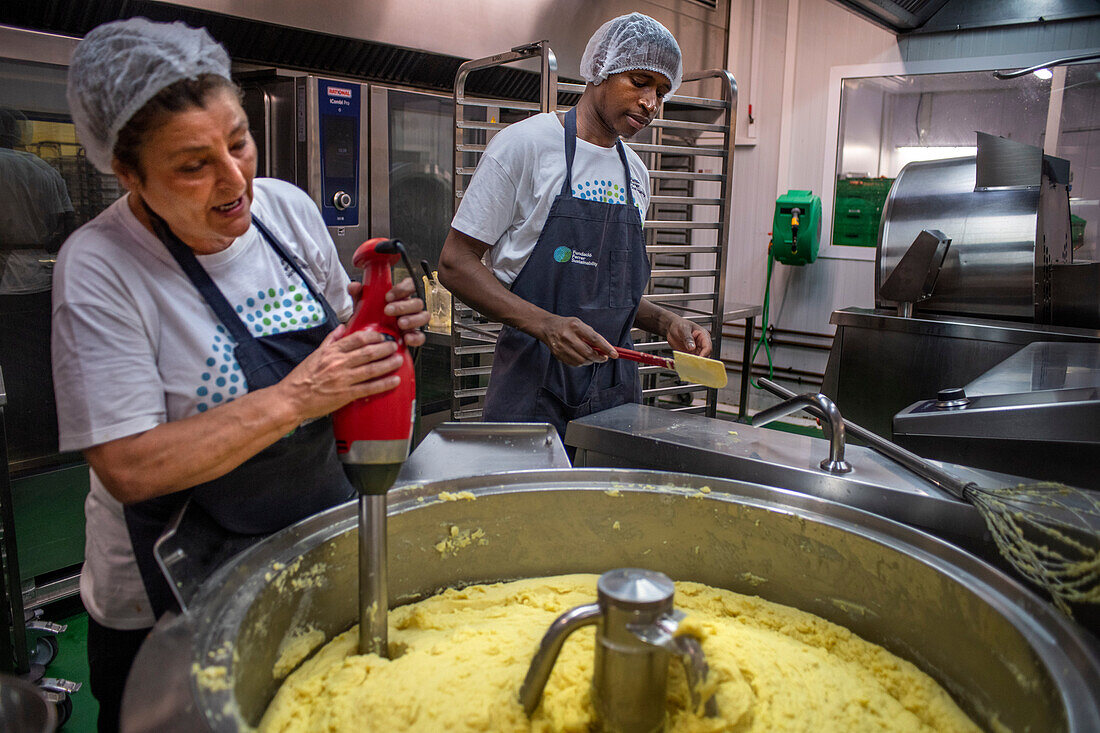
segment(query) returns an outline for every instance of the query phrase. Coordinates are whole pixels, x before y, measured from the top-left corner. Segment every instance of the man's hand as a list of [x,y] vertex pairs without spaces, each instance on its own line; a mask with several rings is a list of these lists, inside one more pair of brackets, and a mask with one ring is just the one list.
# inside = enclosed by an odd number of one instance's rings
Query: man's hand
[[578,318],[557,316],[515,295],[494,276],[480,259],[491,246],[451,228],[440,257],[439,279],[459,300],[485,315],[522,331],[538,339],[547,345],[555,358],[570,366],[580,366],[618,357],[613,347],[593,329]]
[[553,356],[569,366],[581,366],[595,362],[604,362],[609,358],[617,358],[617,354],[612,346],[596,331],[576,317],[564,317],[548,314],[546,318],[542,321],[534,335],[549,347]]
[[663,334],[671,347],[675,350],[704,357],[710,356],[712,349],[710,334],[698,325],[666,309],[652,303],[642,297],[635,320],[635,325],[655,334]]
[[693,322],[681,317],[675,317],[665,335],[670,346],[675,350],[704,357],[709,357],[712,351],[712,343],[709,333]]

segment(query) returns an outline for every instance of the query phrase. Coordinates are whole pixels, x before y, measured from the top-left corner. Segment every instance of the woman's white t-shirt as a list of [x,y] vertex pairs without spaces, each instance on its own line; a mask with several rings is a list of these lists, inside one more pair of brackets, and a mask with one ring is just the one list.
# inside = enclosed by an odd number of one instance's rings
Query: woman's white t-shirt
[[[505,286],[511,284],[525,264],[539,238],[553,202],[560,192],[566,175],[564,128],[556,113],[543,113],[505,127],[491,140],[464,193],[452,224],[452,228],[491,246],[485,257],[485,263]],[[574,196],[586,199],[625,204],[627,181],[617,147],[604,148],[578,138],[571,181]],[[649,201],[649,178],[647,169],[636,153],[627,146],[626,154],[631,173],[630,185],[640,218],[644,220]]]
[[[248,391],[233,353],[234,341],[159,240],[140,224],[124,197],[73,234],[62,247],[55,270],[53,293],[52,360],[62,451],[75,451],[134,434],[223,405]],[[263,336],[310,327],[324,320],[324,311],[301,280],[252,227],[223,251],[196,257],[253,335]],[[90,492],[85,505],[87,532],[80,595],[90,615],[101,624],[118,630],[149,627],[155,622],[133,556],[121,506],[91,471]],[[342,320],[350,315],[352,304],[347,291],[348,280],[316,205],[303,191],[275,179],[255,179],[252,213],[272,232]]]

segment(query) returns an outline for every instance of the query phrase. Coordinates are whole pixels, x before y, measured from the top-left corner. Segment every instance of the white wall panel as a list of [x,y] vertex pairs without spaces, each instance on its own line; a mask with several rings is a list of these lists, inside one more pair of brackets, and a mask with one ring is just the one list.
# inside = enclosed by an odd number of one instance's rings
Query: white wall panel
[[[788,15],[787,2],[768,0],[764,25],[766,60],[761,90],[754,97],[754,113],[757,119],[757,142],[754,148],[737,148],[734,210],[726,296],[727,302],[763,302],[768,242],[778,187],[818,191],[827,147],[825,137],[829,75],[831,66],[900,60],[895,35],[826,0],[798,0],[796,43],[792,49],[785,49]],[[776,264],[772,287],[772,322],[780,328],[831,335],[830,314],[839,307],[873,305],[873,263],[832,260],[820,260],[800,268]],[[827,352],[778,346],[774,351],[777,365],[823,373]],[[788,140],[780,139],[783,69],[787,54],[794,54],[794,93]],[[731,32],[731,49],[752,42],[745,28]],[[726,358],[738,358],[742,343],[728,338],[724,345]],[[779,172],[780,145],[789,145],[785,170]],[[751,0],[733,0],[735,15],[739,6],[752,5]]]
[[842,112],[841,129],[846,131],[849,138],[844,146],[838,171],[842,174],[860,174],[864,176],[876,177],[883,174],[879,171],[880,152],[883,142],[884,93],[881,89],[869,84],[858,84],[846,94]]
[[[738,80],[741,96],[752,100],[758,138],[755,145],[736,148],[734,167],[734,189],[729,250],[727,256],[726,302],[758,303],[762,300],[765,262],[776,188],[786,19],[786,0],[770,0],[763,4],[763,51],[759,90],[750,90],[746,83],[750,76],[749,60],[751,47],[753,0],[733,0],[734,15],[742,20],[734,28],[730,38],[731,56],[730,69]],[[747,113],[742,113],[738,120],[739,130],[747,124]],[[735,353],[739,346],[727,348],[727,353]]]

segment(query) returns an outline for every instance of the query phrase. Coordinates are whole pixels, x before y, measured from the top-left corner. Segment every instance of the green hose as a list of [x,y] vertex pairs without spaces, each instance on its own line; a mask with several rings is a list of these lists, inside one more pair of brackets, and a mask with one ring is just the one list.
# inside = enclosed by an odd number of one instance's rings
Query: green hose
[[[752,379],[751,368],[762,345],[768,362],[768,378],[773,379],[774,366],[770,346],[767,341],[767,334],[770,299],[770,286],[774,263],[774,258],[769,246],[765,291],[763,301],[761,319],[761,335],[753,351],[749,367],[750,372],[749,377],[751,385],[759,390],[764,388]],[[746,334],[746,339],[751,339],[753,334]]]

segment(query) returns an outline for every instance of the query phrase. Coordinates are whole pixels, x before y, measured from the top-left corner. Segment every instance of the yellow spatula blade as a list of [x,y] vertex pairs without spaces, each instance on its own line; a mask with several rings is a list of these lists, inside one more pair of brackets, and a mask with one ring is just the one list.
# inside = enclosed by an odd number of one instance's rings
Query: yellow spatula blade
[[713,388],[724,388],[728,382],[724,362],[678,351],[674,351],[674,364],[677,375],[684,381],[696,383]]

